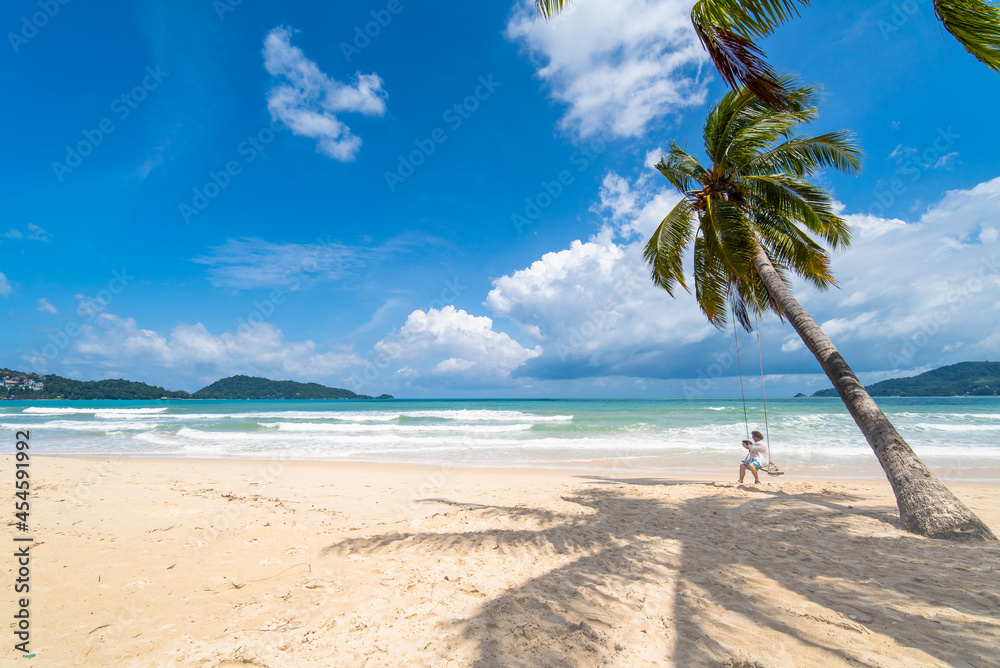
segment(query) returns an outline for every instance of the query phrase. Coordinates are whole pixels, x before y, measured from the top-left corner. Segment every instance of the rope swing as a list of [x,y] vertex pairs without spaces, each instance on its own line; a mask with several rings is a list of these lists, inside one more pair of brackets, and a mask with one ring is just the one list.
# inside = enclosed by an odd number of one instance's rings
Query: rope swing
[[[760,375],[764,417],[766,445],[769,464],[763,471],[772,476],[778,476],[784,474],[773,461],[771,455],[768,418],[767,413],[766,394],[764,384],[764,375],[759,328],[759,318],[755,317],[755,326],[760,367]],[[743,408],[747,440],[750,440],[750,431],[740,355],[736,319],[734,317],[734,336]]]

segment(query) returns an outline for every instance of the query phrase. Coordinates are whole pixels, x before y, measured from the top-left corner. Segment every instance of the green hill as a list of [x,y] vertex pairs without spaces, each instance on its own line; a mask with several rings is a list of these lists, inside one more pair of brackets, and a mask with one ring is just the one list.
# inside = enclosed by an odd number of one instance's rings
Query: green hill
[[[238,375],[220,380],[190,395],[195,399],[371,399],[371,396],[357,394],[348,390],[327,387],[316,383],[301,383],[293,381],[275,381],[263,378]],[[379,398],[392,398],[387,394]]]
[[[156,400],[164,397],[171,398],[186,398],[190,396],[187,392],[179,391],[174,392],[144,383],[117,379],[94,381],[78,381],[51,374],[42,376],[37,374],[6,369],[0,369],[0,380],[6,378],[18,380],[18,384],[12,387],[4,386],[0,393],[0,397],[15,399],[53,399],[78,400]],[[43,383],[42,390],[22,389],[21,384],[24,379]]]
[[[956,396],[1000,396],[1000,362],[986,362],[964,362],[939,368],[913,377],[893,379],[878,382],[865,387],[872,396],[929,397]],[[814,393],[812,397],[838,397],[836,391],[831,388]]]
[[[120,379],[93,381],[78,381],[52,374],[43,375],[0,368],[0,399],[121,400],[157,400],[162,398],[183,399],[371,399],[371,396],[357,394],[348,390],[327,387],[316,383],[302,383],[291,381],[278,381],[246,376],[234,376],[220,380],[192,394],[184,391],[173,391],[139,382]],[[30,383],[42,383],[42,389],[36,390],[30,389]],[[392,399],[392,395],[382,394],[378,399]],[[3,383],[4,378],[14,383]]]

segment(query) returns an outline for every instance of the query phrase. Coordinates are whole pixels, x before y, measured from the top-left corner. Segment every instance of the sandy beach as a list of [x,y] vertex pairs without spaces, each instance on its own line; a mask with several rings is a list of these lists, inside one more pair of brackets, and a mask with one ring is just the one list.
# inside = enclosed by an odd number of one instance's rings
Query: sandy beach
[[[1000,546],[934,541],[901,532],[887,482],[774,478],[759,488],[735,484],[735,471],[693,479],[507,470],[466,470],[339,463],[47,458],[32,459],[31,660],[6,647],[4,665],[71,666],[806,666],[995,666],[1000,637]],[[952,489],[1000,534],[996,485],[955,483]],[[17,576],[10,556],[2,564],[8,584]],[[14,607],[12,589],[6,585],[8,611]],[[12,459],[6,457],[3,475],[11,475]]]

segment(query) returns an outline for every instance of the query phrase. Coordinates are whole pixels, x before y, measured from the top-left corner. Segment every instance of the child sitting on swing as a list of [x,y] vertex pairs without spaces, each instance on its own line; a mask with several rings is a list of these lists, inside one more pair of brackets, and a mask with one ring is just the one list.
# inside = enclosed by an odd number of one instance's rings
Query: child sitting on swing
[[762,469],[766,469],[769,464],[767,453],[767,445],[762,442],[764,438],[762,433],[756,430],[752,432],[753,442],[745,440],[741,443],[749,452],[748,457],[741,463],[739,471],[739,482],[743,484],[746,471],[750,470],[755,480],[755,484],[761,484],[759,478],[758,471]]

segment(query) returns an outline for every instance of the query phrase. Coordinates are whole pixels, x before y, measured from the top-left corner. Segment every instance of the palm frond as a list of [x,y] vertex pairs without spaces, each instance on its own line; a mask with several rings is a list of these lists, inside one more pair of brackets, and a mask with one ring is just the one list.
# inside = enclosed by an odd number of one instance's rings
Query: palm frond
[[798,14],[798,5],[808,6],[810,0],[700,0],[692,7],[692,23],[696,33],[722,77],[732,88],[745,87],[766,105],[778,109],[787,108],[790,91],[767,62],[764,52],[753,40],[771,34],[774,28]]
[[728,275],[737,280],[746,278],[751,272],[752,259],[757,247],[753,230],[743,209],[734,203],[719,199],[710,199],[706,208],[701,214],[699,227],[704,235],[707,249],[722,262]]
[[779,144],[739,166],[736,171],[744,174],[775,173],[788,172],[800,177],[813,174],[820,169],[829,168],[855,175],[860,172],[863,161],[863,154],[857,146],[854,133],[847,131],[837,131],[813,137],[795,137]]
[[683,193],[691,189],[694,183],[702,179],[706,171],[697,159],[693,157],[674,143],[671,143],[668,151],[655,166],[673,186]]
[[563,11],[570,0],[535,0],[535,5],[537,13],[547,20],[551,20],[553,16]]
[[984,0],[934,0],[935,12],[946,28],[963,46],[969,53],[994,70],[1000,72],[1000,6]]
[[739,164],[748,161],[780,139],[789,136],[796,126],[814,121],[818,115],[816,104],[819,94],[818,88],[814,86],[800,86],[795,78],[787,75],[778,78],[781,85],[789,89],[784,110],[777,110],[764,104],[745,88],[728,93],[706,121],[706,147],[713,160]]
[[750,39],[731,30],[693,18],[693,23],[696,34],[725,82],[732,87],[745,86],[757,97],[770,106],[776,108],[784,108],[789,91],[778,83],[776,74],[766,60],[762,49]]
[[676,284],[688,290],[683,273],[683,256],[692,236],[694,205],[690,200],[684,199],[676,205],[664,219],[647,243],[644,250],[644,259],[650,267],[652,281],[673,296]]
[[819,290],[825,290],[836,285],[830,266],[829,255],[792,220],[769,217],[766,224],[759,225],[760,237],[760,244],[771,259],[774,265],[788,268],[811,283]]
[[706,246],[704,235],[700,234],[695,237],[694,250],[695,296],[699,306],[708,319],[710,323],[720,329],[724,328],[726,324],[726,306],[728,299],[730,281],[719,258],[710,251]]
[[707,22],[722,26],[749,38],[760,38],[768,36],[776,27],[793,18],[799,16],[799,6],[809,6],[811,0],[698,0],[692,10],[692,14]]
[[851,240],[850,226],[834,212],[830,193],[791,174],[747,175],[742,181],[748,209],[759,212],[765,212],[773,216],[787,217],[802,223],[813,233],[818,235],[834,249],[849,247]]

